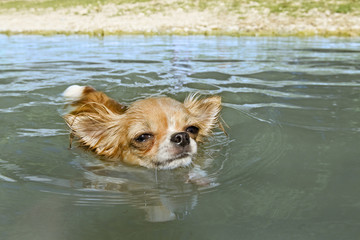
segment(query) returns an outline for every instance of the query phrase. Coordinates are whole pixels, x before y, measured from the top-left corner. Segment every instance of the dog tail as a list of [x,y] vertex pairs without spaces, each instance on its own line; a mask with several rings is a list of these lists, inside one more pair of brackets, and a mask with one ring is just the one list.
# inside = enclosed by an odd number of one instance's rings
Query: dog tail
[[65,90],[62,95],[65,99],[65,100],[69,102],[72,108],[70,112],[72,114],[76,114],[88,112],[97,113],[101,110],[110,111],[117,114],[121,114],[125,112],[126,106],[122,105],[102,92],[98,91],[92,87],[86,86],[72,85]]
[[62,94],[65,99],[71,101],[76,101],[80,100],[83,96],[85,92],[86,89],[89,88],[93,89],[94,91],[96,90],[92,88],[87,86],[71,85],[73,86],[69,86]]

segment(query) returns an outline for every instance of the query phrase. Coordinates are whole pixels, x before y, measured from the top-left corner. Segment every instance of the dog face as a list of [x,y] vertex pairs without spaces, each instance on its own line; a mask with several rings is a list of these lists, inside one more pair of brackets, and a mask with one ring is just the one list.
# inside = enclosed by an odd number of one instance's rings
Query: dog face
[[196,140],[199,134],[199,124],[196,117],[192,116],[188,110],[181,103],[169,98],[157,98],[153,99],[148,99],[137,102],[128,109],[126,116],[129,121],[128,141],[130,145],[130,153],[140,160],[139,164],[147,167],[170,168],[175,168],[179,166],[186,166],[190,164],[193,156],[197,151],[197,145]]
[[[65,119],[74,132],[84,144],[95,150],[98,154],[107,156],[113,159],[120,159],[126,163],[143,166],[148,168],[171,169],[190,165],[194,156],[197,151],[197,143],[202,141],[206,137],[210,135],[212,129],[218,125],[218,117],[221,106],[221,98],[217,96],[201,99],[194,95],[191,95],[182,103],[170,98],[165,97],[157,98],[152,98],[136,101],[125,110],[119,112],[108,110],[115,107],[111,103],[105,102],[99,103],[100,99],[92,99],[91,100],[82,99],[82,105],[75,101],[75,106],[78,105],[77,109],[69,114],[65,115]],[[81,111],[81,106],[86,109]]]

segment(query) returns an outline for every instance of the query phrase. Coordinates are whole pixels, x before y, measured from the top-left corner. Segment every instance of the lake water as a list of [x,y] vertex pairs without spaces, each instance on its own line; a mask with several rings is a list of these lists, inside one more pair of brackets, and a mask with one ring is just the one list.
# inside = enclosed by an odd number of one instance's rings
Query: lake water
[[[360,39],[322,38],[262,38],[206,37],[202,36],[180,37],[173,36],[155,37],[132,36],[96,38],[84,36],[0,36],[0,240],[117,239],[304,239],[360,239]],[[123,165],[109,165],[93,154],[77,147],[68,150],[69,131],[61,116],[64,104],[61,94],[71,84],[90,85],[125,104],[144,97],[166,95],[181,101],[191,92],[220,95],[223,99],[222,117],[229,127],[228,136],[216,131],[214,137],[202,145],[197,161],[201,167],[195,170],[203,175],[204,185],[185,182],[189,169],[158,171]]]

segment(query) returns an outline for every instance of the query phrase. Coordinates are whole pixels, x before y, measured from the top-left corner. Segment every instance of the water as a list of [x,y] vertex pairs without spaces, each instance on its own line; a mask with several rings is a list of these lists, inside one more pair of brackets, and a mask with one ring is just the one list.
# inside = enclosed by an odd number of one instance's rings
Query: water
[[[134,36],[95,38],[84,36],[1,36],[0,43],[0,239],[257,239],[360,239],[360,163],[359,159],[360,125],[360,40],[333,38],[270,38],[194,37],[150,37]],[[219,132],[202,146],[197,160],[200,167],[194,170],[203,177],[196,183],[185,182],[190,169],[170,171],[157,171],[122,165],[108,165],[93,154],[76,147],[68,150],[69,132],[61,117],[64,102],[59,94],[70,84],[91,85],[126,104],[144,97],[166,95],[182,101],[188,93],[199,91],[204,94],[217,94],[223,97],[223,118],[229,127],[227,136]]]

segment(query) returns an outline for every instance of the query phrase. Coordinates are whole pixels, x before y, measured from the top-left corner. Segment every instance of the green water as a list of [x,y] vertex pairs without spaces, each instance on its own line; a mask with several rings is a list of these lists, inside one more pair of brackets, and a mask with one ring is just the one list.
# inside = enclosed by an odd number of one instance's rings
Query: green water
[[[360,101],[360,40],[333,38],[242,38],[220,37],[150,37],[134,36],[95,38],[83,36],[0,36],[0,239],[12,240],[103,239],[324,239],[359,239],[360,235]],[[61,116],[64,103],[60,94],[71,84],[91,85],[125,104],[144,97],[166,95],[182,101],[189,93],[199,91],[204,94],[218,94],[224,99],[222,117],[229,126],[227,136],[220,132],[200,147],[198,161],[207,184],[194,184],[184,181],[190,169],[157,171],[122,165],[110,166],[91,153],[77,147],[68,150],[69,132]]]

